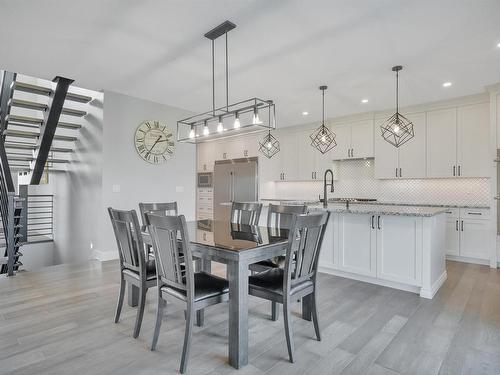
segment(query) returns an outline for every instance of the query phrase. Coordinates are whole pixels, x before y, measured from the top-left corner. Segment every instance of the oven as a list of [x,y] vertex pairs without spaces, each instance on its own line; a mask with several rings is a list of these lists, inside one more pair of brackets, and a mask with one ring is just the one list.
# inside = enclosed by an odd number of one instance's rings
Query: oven
[[209,188],[213,186],[213,173],[209,172],[204,172],[202,173],[198,173],[197,176],[197,184],[198,188]]

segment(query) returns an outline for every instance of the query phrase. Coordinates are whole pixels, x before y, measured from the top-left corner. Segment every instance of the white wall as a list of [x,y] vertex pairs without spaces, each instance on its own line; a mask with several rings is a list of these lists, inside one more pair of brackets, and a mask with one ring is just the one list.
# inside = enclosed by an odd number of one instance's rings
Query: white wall
[[[103,259],[117,258],[116,243],[107,212],[109,206],[119,209],[138,209],[138,202],[155,202],[177,201],[180,213],[184,214],[188,220],[195,218],[196,147],[190,144],[176,143],[173,158],[163,164],[157,165],[150,164],[141,159],[135,150],[134,141],[135,130],[142,121],[155,119],[167,123],[176,138],[176,121],[191,114],[184,110],[108,91],[104,91],[104,119],[102,171],[102,205],[99,214],[100,241],[96,256]],[[119,186],[119,192],[113,192],[113,185]]]

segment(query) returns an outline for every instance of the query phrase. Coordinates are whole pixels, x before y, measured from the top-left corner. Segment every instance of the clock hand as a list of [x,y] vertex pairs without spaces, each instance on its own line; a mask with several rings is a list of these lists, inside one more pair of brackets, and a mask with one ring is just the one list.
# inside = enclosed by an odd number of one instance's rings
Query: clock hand
[[161,138],[161,134],[152,146],[148,151],[146,154],[146,157],[150,154],[152,150]]

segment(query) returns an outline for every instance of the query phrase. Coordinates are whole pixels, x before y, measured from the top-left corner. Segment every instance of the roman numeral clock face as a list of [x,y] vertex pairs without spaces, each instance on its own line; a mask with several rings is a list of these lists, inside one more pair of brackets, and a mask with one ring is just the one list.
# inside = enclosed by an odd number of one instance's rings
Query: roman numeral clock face
[[173,135],[166,124],[152,120],[142,122],[138,127],[135,134],[135,146],[137,151],[141,158],[150,163],[155,164],[164,163],[172,157],[174,152],[174,146]]

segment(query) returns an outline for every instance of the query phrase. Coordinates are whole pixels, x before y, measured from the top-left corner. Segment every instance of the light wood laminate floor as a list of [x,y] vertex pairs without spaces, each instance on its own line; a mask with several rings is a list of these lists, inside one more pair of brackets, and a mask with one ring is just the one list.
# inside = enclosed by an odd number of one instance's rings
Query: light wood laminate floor
[[[296,364],[288,363],[282,315],[276,323],[269,320],[270,306],[267,302],[251,297],[249,308],[249,365],[238,372],[227,364],[227,303],[207,309],[205,327],[194,329],[193,342],[188,368],[188,374],[329,374],[500,374],[500,271],[477,265],[447,262],[448,280],[433,300],[422,299],[414,294],[324,274],[320,276],[319,296],[320,320],[323,342],[315,341],[312,323],[299,319],[300,305],[296,303],[293,327],[296,349]],[[184,325],[182,307],[174,303],[168,304],[156,352],[149,351],[156,303],[154,289],[148,294],[146,311],[140,337],[135,340],[131,337],[136,309],[125,305],[120,323],[114,325],[113,318],[118,288],[118,263],[112,261],[50,267],[38,272],[22,272],[11,278],[0,277],[0,374],[176,374],[179,365]]]

